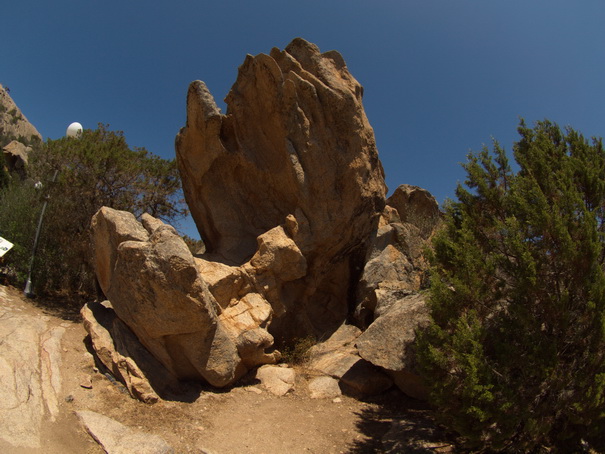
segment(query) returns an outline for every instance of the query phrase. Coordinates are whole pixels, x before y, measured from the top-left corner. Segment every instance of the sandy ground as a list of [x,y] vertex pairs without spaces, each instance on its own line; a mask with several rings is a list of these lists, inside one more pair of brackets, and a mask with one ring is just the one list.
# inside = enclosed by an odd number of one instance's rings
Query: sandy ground
[[345,396],[338,399],[312,399],[308,396],[304,368],[298,367],[297,383],[294,391],[282,397],[275,396],[252,383],[225,391],[191,387],[191,391],[179,401],[161,401],[152,405],[144,404],[130,397],[123,386],[110,380],[96,367],[86,341],[86,332],[77,320],[70,321],[49,310],[23,300],[19,291],[5,287],[5,295],[9,295],[11,304],[20,306],[20,311],[47,319],[49,326],[54,324],[66,328],[62,340],[61,389],[59,395],[59,418],[51,423],[45,415],[42,425],[40,449],[15,448],[0,440],[0,453],[100,453],[104,452],[83,429],[73,412],[80,410],[91,410],[108,416],[132,428],[161,436],[179,453],[211,453],[216,454],[255,453],[366,453],[383,452],[381,438],[390,428],[392,419],[413,418],[418,415],[425,416],[430,413],[422,404],[406,397],[398,391],[392,391],[371,401],[364,402]]

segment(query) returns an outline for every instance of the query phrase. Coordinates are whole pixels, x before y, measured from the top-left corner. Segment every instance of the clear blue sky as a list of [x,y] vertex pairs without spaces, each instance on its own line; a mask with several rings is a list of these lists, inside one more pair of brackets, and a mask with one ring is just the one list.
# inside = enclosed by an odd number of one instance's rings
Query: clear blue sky
[[[478,150],[494,136],[510,152],[520,115],[530,123],[546,118],[578,129],[588,136],[605,136],[605,0],[424,0],[218,1],[62,0],[48,1],[14,0],[1,5],[0,82],[10,88],[12,97],[45,138],[61,138],[70,122],[77,121],[92,129],[100,122],[110,124],[110,128],[124,131],[128,143],[167,158],[174,158],[174,137],[184,124],[187,85],[197,78],[205,81],[220,105],[234,81],[245,54],[268,53],[272,47],[284,48],[297,35],[318,45],[322,51],[337,49],[344,57],[351,72],[365,87],[364,106],[375,133],[390,192],[403,183],[418,185],[431,191],[440,202],[454,195],[455,184],[465,178],[460,165],[470,150]],[[181,230],[194,236],[192,222],[184,222]]]

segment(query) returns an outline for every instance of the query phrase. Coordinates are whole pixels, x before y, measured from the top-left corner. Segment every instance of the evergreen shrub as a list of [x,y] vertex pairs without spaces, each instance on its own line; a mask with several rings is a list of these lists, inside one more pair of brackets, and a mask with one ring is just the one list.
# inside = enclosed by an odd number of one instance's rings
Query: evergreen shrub
[[471,153],[465,166],[467,172],[466,187],[458,185],[456,202],[447,204],[445,226],[434,240],[431,298],[432,323],[426,331],[419,333],[418,355],[422,373],[431,390],[431,398],[443,423],[459,433],[466,446],[473,449],[519,452],[551,450],[578,452],[588,445],[597,450],[605,449],[605,155],[601,139],[588,140],[571,128],[563,130],[549,121],[539,122],[531,129],[522,120],[518,129],[521,138],[513,147],[518,170],[512,170],[504,150],[495,142],[491,152],[485,147],[480,153]]

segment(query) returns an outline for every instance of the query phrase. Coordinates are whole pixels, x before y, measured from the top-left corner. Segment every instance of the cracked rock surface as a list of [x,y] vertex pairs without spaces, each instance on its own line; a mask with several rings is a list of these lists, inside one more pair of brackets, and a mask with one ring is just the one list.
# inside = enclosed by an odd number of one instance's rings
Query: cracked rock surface
[[38,318],[23,312],[22,307],[11,305],[11,298],[4,288],[0,287],[0,415],[0,439],[16,447],[39,448],[41,444],[40,437],[42,418],[46,415],[52,422],[58,416],[58,395],[61,389],[61,354],[61,338],[65,330],[62,326],[52,326],[48,324],[49,318]]

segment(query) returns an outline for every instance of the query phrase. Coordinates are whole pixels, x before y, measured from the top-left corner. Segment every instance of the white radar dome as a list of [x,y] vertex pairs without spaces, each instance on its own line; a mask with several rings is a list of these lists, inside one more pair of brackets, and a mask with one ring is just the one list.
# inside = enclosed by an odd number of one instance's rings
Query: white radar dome
[[83,128],[81,124],[77,122],[72,122],[68,127],[66,131],[66,136],[71,137],[77,137],[81,135]]

